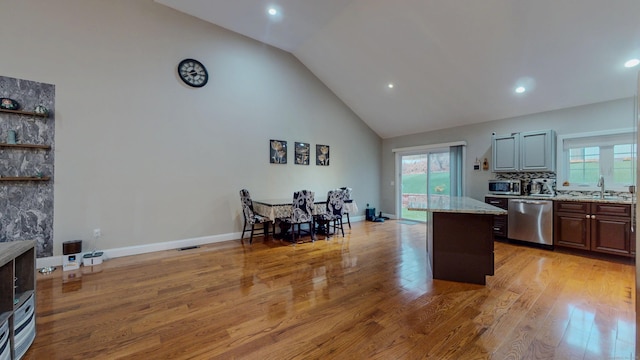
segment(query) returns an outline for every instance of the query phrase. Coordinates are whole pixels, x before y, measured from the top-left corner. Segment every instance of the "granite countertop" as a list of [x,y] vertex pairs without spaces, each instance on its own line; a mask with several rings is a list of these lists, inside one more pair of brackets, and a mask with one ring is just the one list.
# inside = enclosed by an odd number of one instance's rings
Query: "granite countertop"
[[507,211],[502,209],[485,203],[468,197],[453,197],[447,196],[434,195],[429,196],[428,203],[420,202],[409,202],[408,210],[419,211],[437,212],[458,213],[481,214],[506,215]]
[[588,196],[555,195],[557,196],[523,195],[505,195],[487,194],[486,197],[504,198],[527,199],[543,200],[562,201],[587,202],[609,203],[618,204],[633,204],[634,202],[630,199],[624,197],[610,196],[605,196],[604,200],[598,197]]

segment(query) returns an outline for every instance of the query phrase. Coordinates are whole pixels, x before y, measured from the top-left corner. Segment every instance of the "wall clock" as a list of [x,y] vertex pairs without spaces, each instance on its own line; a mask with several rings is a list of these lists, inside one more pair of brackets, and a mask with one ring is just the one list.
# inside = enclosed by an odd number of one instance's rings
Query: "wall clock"
[[208,81],[208,73],[204,65],[200,62],[196,60],[192,59],[184,59],[179,63],[178,68],[178,73],[181,79],[188,85],[194,87],[203,87]]

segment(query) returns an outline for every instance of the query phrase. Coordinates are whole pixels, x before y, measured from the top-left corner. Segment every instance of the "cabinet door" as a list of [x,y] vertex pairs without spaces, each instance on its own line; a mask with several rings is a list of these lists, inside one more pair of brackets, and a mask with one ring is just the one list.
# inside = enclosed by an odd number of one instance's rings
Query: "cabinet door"
[[589,225],[590,221],[588,214],[567,213],[556,213],[554,225],[554,245],[563,246],[587,250],[590,250],[590,240],[589,235],[590,229]]
[[545,131],[525,132],[520,134],[520,169],[526,171],[555,171],[555,132],[552,130]]
[[493,159],[492,164],[492,170],[495,172],[504,172],[515,171],[519,169],[519,138],[518,134],[494,136],[492,138],[492,155]]
[[631,222],[630,218],[607,216],[595,216],[591,220],[591,250],[601,252],[622,255],[631,255],[630,240],[630,234]]
[[493,220],[493,230],[494,236],[499,237],[506,238],[508,235],[508,220],[507,215],[494,215]]

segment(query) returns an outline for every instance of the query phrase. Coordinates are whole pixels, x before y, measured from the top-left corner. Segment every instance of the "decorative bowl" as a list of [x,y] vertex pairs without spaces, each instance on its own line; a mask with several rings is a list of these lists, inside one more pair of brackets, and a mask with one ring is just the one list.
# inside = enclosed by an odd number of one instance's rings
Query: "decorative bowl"
[[0,109],[13,110],[19,110],[20,106],[18,102],[12,99],[8,98],[0,98]]

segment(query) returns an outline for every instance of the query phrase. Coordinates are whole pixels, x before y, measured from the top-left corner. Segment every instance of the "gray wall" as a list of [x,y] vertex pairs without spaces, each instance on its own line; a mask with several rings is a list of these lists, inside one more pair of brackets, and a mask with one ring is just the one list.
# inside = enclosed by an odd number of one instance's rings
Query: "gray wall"
[[[84,239],[84,250],[118,248],[238,232],[242,226],[238,189],[249,188],[254,198],[292,197],[293,191],[305,188],[323,196],[332,187],[351,186],[357,203],[379,202],[381,139],[292,55],[157,4],[150,0],[25,0],[14,2],[0,13],[0,67],[1,75],[53,84],[56,88],[54,212],[54,255],[60,254],[62,241]],[[315,155],[315,144],[331,145],[331,166],[274,165],[269,163],[269,139],[309,142]],[[199,90],[185,86],[175,74],[178,61],[189,57],[195,58],[207,65],[210,75],[209,84]],[[102,228],[102,238],[93,242],[93,228]]]
[[634,112],[634,98],[613,101],[576,107],[506,119],[492,121],[468,126],[464,126],[394,138],[384,139],[382,149],[381,210],[389,214],[395,214],[395,198],[397,191],[395,185],[391,185],[395,175],[395,157],[391,149],[415,146],[460,141],[467,141],[467,160],[465,172],[466,180],[466,195],[475,199],[483,201],[487,191],[487,181],[495,176],[491,171],[473,171],[473,163],[476,158],[482,159],[487,158],[491,163],[491,136],[493,131],[499,134],[547,129],[555,129],[558,135],[622,128],[631,128],[635,127]]

